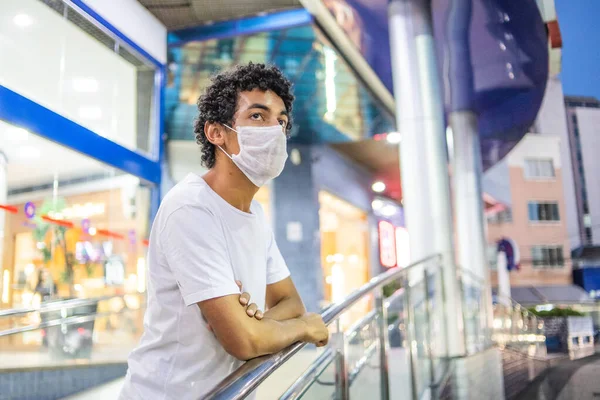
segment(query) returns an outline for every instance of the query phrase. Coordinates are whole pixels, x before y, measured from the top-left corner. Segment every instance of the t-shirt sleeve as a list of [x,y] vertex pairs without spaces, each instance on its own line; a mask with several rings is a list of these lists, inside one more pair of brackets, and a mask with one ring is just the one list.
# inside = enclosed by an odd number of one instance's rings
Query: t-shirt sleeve
[[163,249],[168,265],[174,274],[186,305],[188,306],[209,299],[239,293],[239,289],[236,284],[229,258],[221,225],[215,215],[203,207],[185,206],[173,212],[168,218],[160,237]]
[[268,245],[267,273],[267,284],[272,284],[280,281],[290,276],[289,270],[278,247],[272,232],[270,232],[270,237]]

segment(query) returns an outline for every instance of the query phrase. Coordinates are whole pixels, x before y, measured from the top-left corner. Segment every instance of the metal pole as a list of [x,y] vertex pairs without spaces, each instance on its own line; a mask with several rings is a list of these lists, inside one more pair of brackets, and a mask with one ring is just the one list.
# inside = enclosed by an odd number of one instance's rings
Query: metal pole
[[458,280],[459,288],[460,300],[462,304],[461,310],[461,314],[463,329],[463,338],[464,342],[465,355],[468,355],[469,351],[468,350],[468,326],[466,312],[466,308],[467,304],[464,285],[463,274],[460,270],[458,273]]
[[431,304],[429,296],[429,292],[430,288],[429,285],[428,272],[425,267],[423,277],[424,281],[425,299],[425,315],[427,322],[427,329],[426,333],[428,360],[429,358],[430,385],[432,385],[436,382],[435,369],[433,357],[432,352],[432,337],[431,330],[432,326],[431,313]]
[[349,386],[348,371],[346,359],[346,354],[347,352],[345,336],[344,332],[340,330],[339,318],[337,324],[337,330],[331,337],[331,344],[335,354],[335,388],[336,386],[335,397],[336,400],[349,400]]
[[389,8],[390,43],[391,47],[397,126],[402,138],[400,159],[406,222],[410,237],[411,258],[417,259],[427,255],[438,253],[443,255],[443,269],[446,298],[439,301],[448,317],[447,332],[450,356],[464,355],[460,326],[461,304],[458,300],[458,290],[455,273],[452,219],[443,107],[435,51],[430,4],[429,0],[391,0]]
[[409,362],[411,382],[411,388],[412,400],[419,400],[418,389],[418,373],[416,347],[416,338],[414,322],[414,318],[412,310],[412,306],[410,300],[410,283],[408,278],[406,278],[403,283],[404,289],[404,306],[406,333],[406,343],[408,347]]
[[388,319],[387,310],[384,305],[383,289],[377,290],[376,299],[376,305],[379,315],[379,327],[378,332],[379,338],[379,353],[380,375],[381,397],[382,400],[389,400],[390,395],[389,382],[388,350],[389,349]]

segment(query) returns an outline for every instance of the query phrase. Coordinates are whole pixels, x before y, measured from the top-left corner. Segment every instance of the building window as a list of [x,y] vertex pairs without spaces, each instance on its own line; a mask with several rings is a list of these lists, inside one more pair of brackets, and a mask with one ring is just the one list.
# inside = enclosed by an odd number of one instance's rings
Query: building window
[[560,221],[559,211],[558,207],[558,203],[554,202],[537,202],[533,201],[528,203],[528,213],[530,222],[545,221]]
[[488,216],[487,219],[489,224],[495,224],[508,223],[512,222],[512,209],[508,208],[501,211]]
[[555,178],[555,172],[552,159],[531,159],[529,160],[525,160],[525,174],[526,178],[530,179],[549,178]]
[[531,249],[532,263],[534,268],[562,268],[564,265],[563,246],[532,246]]
[[591,245],[593,244],[592,228],[590,227],[586,227],[585,230],[585,240],[586,244]]

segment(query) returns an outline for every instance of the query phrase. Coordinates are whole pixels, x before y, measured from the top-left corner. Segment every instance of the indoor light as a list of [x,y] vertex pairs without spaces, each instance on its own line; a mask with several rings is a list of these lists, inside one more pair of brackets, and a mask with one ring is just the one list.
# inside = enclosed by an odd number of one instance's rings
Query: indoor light
[[99,85],[97,80],[93,78],[78,77],[73,79],[72,84],[73,89],[78,92],[86,93],[97,92]]
[[19,149],[19,157],[22,159],[32,159],[39,158],[41,154],[41,150],[37,148],[32,146],[21,146]]
[[372,209],[376,211],[381,209],[384,205],[384,203],[382,200],[376,199],[374,201],[373,199],[371,206],[372,204]]
[[78,111],[78,113],[81,118],[88,119],[98,119],[102,118],[102,110],[100,107],[90,106],[92,107],[89,106],[85,107],[80,107]]
[[137,261],[136,270],[138,279],[137,282],[137,290],[139,293],[143,293],[146,289],[146,263],[144,258],[140,257]]
[[391,132],[386,135],[387,142],[391,144],[398,144],[401,142],[402,138],[401,134],[398,132]]
[[8,303],[9,301],[9,295],[10,275],[10,271],[6,268],[3,272],[3,284],[2,289],[3,287],[2,296],[2,302],[4,303]]
[[6,138],[12,142],[23,142],[28,140],[30,132],[26,130],[26,129],[14,126],[10,126],[6,131]]
[[30,15],[24,14],[17,14],[13,19],[14,24],[21,28],[25,28],[33,24],[33,20]]
[[373,183],[372,188],[373,191],[377,193],[381,193],[385,191],[386,189],[386,184],[380,181],[376,181],[378,182]]

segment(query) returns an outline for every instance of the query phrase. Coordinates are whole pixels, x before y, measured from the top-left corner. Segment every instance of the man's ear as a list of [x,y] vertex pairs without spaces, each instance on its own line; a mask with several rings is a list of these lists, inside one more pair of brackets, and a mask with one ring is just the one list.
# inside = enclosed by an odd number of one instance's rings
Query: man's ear
[[205,123],[204,130],[207,140],[211,143],[218,146],[224,146],[224,128],[221,124],[217,123],[211,123],[207,121]]

